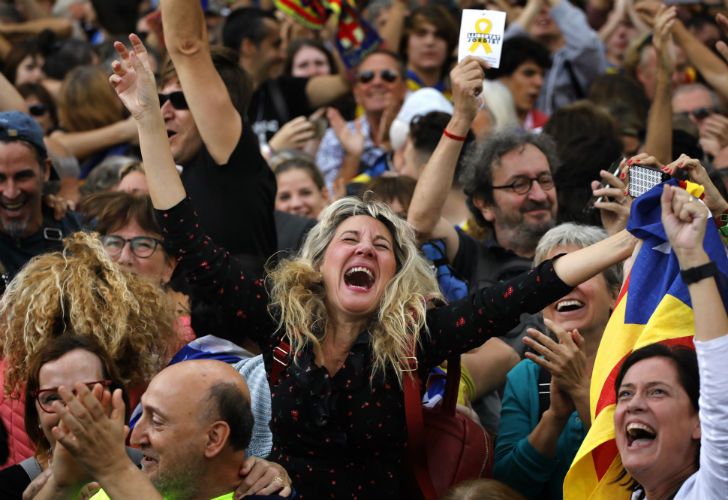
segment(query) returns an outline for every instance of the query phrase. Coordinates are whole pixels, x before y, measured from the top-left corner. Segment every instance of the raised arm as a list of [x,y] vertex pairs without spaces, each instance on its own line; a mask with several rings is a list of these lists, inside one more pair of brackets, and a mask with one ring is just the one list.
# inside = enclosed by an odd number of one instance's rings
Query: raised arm
[[451,73],[454,107],[453,115],[446,128],[447,134],[443,135],[425,167],[417,183],[408,212],[408,222],[416,229],[420,242],[438,238],[445,239],[448,257],[452,262],[458,248],[458,240],[455,228],[441,215],[449,191],[452,184],[456,166],[463,146],[463,141],[457,138],[466,136],[478,110],[480,102],[478,96],[483,90],[484,71],[487,67],[484,61],[469,56],[456,66]]
[[54,131],[50,136],[66,149],[70,153],[78,158],[84,158],[97,152],[120,143],[131,142],[135,140],[137,136],[137,129],[132,119],[124,119],[112,124],[99,128],[91,130],[79,132],[67,132],[60,130]]
[[226,164],[241,136],[243,124],[242,118],[232,103],[224,83],[214,67],[210,51],[204,16],[199,0],[160,0],[166,46],[173,63],[190,110],[201,137],[210,154],[217,164],[222,165]]
[[28,109],[23,98],[17,90],[7,79],[4,74],[0,73],[0,111],[11,111],[15,110],[27,113]]
[[655,18],[653,41],[657,57],[656,82],[655,95],[648,114],[647,131],[644,150],[665,164],[672,159],[672,106],[671,101],[672,91],[672,75],[674,71],[674,63],[672,41],[672,31],[676,17],[676,7],[661,6]]
[[[662,221],[671,246],[677,257],[682,272],[710,264],[710,259],[704,249],[703,244],[708,216],[708,209],[698,200],[683,190],[666,185],[661,198],[662,210]],[[728,318],[715,278],[710,276],[688,284],[695,320],[695,341],[709,341],[728,334]]]

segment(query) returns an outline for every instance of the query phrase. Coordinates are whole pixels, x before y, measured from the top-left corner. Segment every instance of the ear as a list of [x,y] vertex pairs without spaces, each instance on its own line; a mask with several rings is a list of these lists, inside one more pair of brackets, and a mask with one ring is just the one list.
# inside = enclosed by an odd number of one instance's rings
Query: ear
[[247,38],[243,38],[240,45],[239,52],[241,56],[249,59],[257,55],[258,51],[258,47],[251,40]]
[[221,453],[221,452],[228,443],[228,439],[230,434],[230,427],[225,421],[216,421],[208,427],[204,454],[206,458],[213,458]]
[[701,431],[700,420],[698,414],[696,413],[694,417],[695,423],[695,427],[694,427],[691,435],[691,439],[696,440],[694,441],[700,442],[702,434]]
[[495,221],[495,213],[493,208],[491,204],[482,199],[478,198],[473,198],[473,205],[478,208],[486,221],[491,222]]
[[43,181],[46,182],[49,180],[50,176],[51,170],[53,167],[52,163],[51,163],[50,159],[46,159],[45,162],[45,168],[43,174]]
[[177,264],[177,260],[175,257],[165,256],[165,262],[161,277],[162,284],[165,285],[169,283],[173,274]]

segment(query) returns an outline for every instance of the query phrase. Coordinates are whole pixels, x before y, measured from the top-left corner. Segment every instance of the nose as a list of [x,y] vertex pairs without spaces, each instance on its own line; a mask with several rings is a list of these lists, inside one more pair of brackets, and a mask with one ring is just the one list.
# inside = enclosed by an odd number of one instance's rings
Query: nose
[[173,117],[174,115],[174,109],[172,105],[170,100],[167,100],[161,107],[161,112],[163,116],[164,119],[166,120]]
[[356,255],[361,255],[367,257],[374,257],[374,248],[371,242],[367,240],[362,240],[359,244],[356,250]]
[[535,180],[532,181],[531,189],[528,194],[528,199],[536,201],[546,201],[547,197],[546,193],[539,182]]
[[131,246],[129,242],[125,242],[125,243],[115,261],[121,265],[128,266],[132,266],[134,260],[134,256],[131,250]]
[[540,90],[543,85],[544,81],[544,78],[542,74],[536,74],[533,79],[534,86],[535,86]]
[[632,396],[627,403],[626,408],[627,412],[632,413],[644,411],[645,407],[645,401],[641,391],[636,391]]
[[146,436],[145,429],[146,425],[144,416],[141,417],[131,432],[130,441],[131,446],[138,447],[143,444],[146,444],[145,437]]
[[6,180],[3,186],[2,193],[3,197],[11,200],[17,198],[20,193],[17,184],[10,178]]

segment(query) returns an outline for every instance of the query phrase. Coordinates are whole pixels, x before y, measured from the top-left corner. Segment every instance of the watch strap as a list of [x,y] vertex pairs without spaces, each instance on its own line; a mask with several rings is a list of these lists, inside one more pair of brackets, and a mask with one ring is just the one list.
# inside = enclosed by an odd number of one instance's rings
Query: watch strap
[[690,285],[698,282],[706,278],[717,276],[718,270],[716,263],[712,261],[705,264],[680,271],[681,278],[686,285]]

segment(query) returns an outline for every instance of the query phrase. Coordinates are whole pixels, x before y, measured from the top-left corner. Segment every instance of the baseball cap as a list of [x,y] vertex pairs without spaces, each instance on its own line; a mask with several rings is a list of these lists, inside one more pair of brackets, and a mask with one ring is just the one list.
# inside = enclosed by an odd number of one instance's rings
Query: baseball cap
[[34,119],[24,113],[16,111],[10,111],[8,112],[0,112],[0,140],[10,141],[17,140],[22,140],[32,145],[40,154],[44,160],[47,156],[47,151],[43,139],[44,136],[43,131]]

